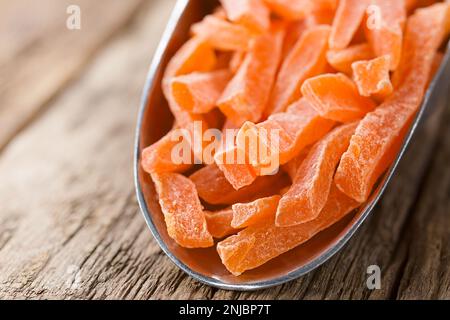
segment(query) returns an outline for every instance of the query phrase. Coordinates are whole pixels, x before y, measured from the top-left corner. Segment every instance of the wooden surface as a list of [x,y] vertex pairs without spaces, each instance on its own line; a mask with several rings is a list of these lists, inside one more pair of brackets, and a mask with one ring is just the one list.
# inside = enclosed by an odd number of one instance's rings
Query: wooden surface
[[[450,298],[450,108],[424,132],[416,137],[398,174],[372,216],[342,251],[317,270],[289,284],[258,292],[242,293],[218,290],[199,284],[178,270],[161,251],[153,239],[139,211],[135,198],[132,175],[132,155],[134,130],[141,90],[149,63],[174,2],[170,0],[78,0],[69,2],[82,5],[82,30],[70,31],[65,28],[67,2],[58,0],[0,1],[0,36],[9,45],[0,48],[0,298],[65,299],[178,299],[376,299],[389,298],[412,299]],[[366,286],[367,266],[377,264],[382,270],[381,290],[369,291]]]

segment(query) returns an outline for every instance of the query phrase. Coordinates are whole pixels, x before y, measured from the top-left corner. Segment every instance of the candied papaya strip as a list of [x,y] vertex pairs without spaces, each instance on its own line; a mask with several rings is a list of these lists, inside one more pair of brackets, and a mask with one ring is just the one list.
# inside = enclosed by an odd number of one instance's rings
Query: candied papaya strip
[[376,56],[379,57],[386,55],[390,56],[390,70],[395,70],[400,62],[401,56],[403,37],[403,30],[406,20],[406,9],[404,1],[380,0],[373,0],[371,7],[378,11],[370,12],[368,13],[374,15],[371,20],[370,16],[365,26],[367,38],[373,49]]
[[[288,174],[292,182],[294,181],[297,174],[299,168],[309,153],[311,147],[307,147],[301,151],[299,155],[282,166],[282,170]],[[288,190],[289,192],[290,187],[288,187],[288,189],[283,194],[287,193]]]
[[232,52],[224,51],[218,51],[216,54],[217,57],[215,58],[217,59],[214,71],[224,70],[225,69],[229,69],[229,65],[232,58],[233,53]]
[[349,46],[364,18],[366,10],[373,0],[340,0],[333,23],[329,41],[329,45],[330,49],[344,49]]
[[159,199],[159,201],[165,220],[169,236],[177,242],[180,246],[188,248],[203,248],[213,246],[213,239],[211,235],[208,231],[205,215],[197,193],[195,185],[192,181],[180,174],[174,173],[155,173],[151,175],[154,182]]
[[282,64],[277,78],[274,87],[269,103],[265,112],[266,118],[272,114],[283,112],[289,105],[297,100],[301,97],[300,88],[304,81],[309,78],[320,74],[324,72],[326,67],[326,59],[327,43],[330,30],[330,26],[314,26],[304,32],[304,33],[292,49]]
[[417,4],[418,4],[418,0],[405,0],[405,6],[406,10],[408,13],[414,10],[415,9]]
[[191,168],[193,162],[192,157],[192,152],[191,148],[188,155],[179,154],[180,158],[182,159],[186,157],[192,161],[185,163],[175,163],[174,161],[173,152],[183,137],[175,130],[171,131],[158,141],[152,145],[146,148],[142,152],[142,157],[141,164],[143,168],[147,173],[166,172],[176,172],[181,173]]
[[262,32],[268,30],[270,26],[270,11],[261,0],[220,0],[227,14],[228,19],[233,22],[243,25],[250,29],[254,30],[258,32]]
[[353,74],[353,78],[358,88],[360,95],[367,97],[372,97],[377,100],[382,101],[393,92],[393,86],[390,80],[390,56],[385,55],[374,59],[373,60],[359,61],[352,64]]
[[309,15],[307,18],[308,23],[311,25],[327,25],[331,26],[333,22],[335,14],[335,10],[331,8],[322,8],[324,9],[317,8],[319,9],[314,9]]
[[290,227],[277,227],[273,223],[268,223],[264,225],[257,225],[249,227],[232,236],[218,243],[217,250],[222,261],[225,266],[233,275],[238,276],[248,270],[254,269],[308,241],[320,232],[330,227],[357,208],[359,204],[342,193],[333,185],[328,198],[327,203],[317,219],[304,224]]
[[[304,98],[288,107],[287,111],[283,113],[278,113],[271,116],[265,121],[256,125],[256,129],[253,134],[259,136],[258,144],[265,146],[271,152],[267,154],[268,160],[261,158],[261,154],[257,154],[260,158],[253,158],[249,155],[249,160],[252,165],[257,166],[264,166],[265,162],[273,161],[273,157],[277,157],[279,164],[282,165],[295,158],[303,149],[319,140],[329,132],[335,124],[334,121],[321,117]],[[278,142],[275,150],[273,150],[272,135],[272,130],[278,130],[277,134]],[[258,135],[258,130],[265,130],[265,135]],[[238,139],[237,144],[241,147],[242,139]],[[246,132],[246,136],[251,136],[252,132]],[[246,129],[241,127],[241,131]]]
[[229,235],[237,233],[239,229],[236,229],[231,226],[231,222],[233,218],[233,210],[230,208],[222,210],[215,212],[205,211],[205,215],[207,223],[208,231],[213,237],[217,239],[221,239]]
[[271,32],[258,36],[252,43],[250,51],[247,54],[238,71],[228,85],[222,95],[217,104],[220,109],[235,125],[240,126],[246,121],[258,122],[261,118],[269,98],[281,58],[282,48],[284,36],[284,30],[280,28],[275,28]]
[[329,50],[327,53],[327,59],[329,64],[335,69],[348,75],[352,75],[352,63],[362,60],[369,60],[374,58],[374,54],[371,47],[368,43],[364,43],[351,46],[344,49],[336,50]]
[[245,51],[249,49],[249,45],[254,35],[249,29],[241,25],[234,24],[213,15],[208,15],[201,21],[193,25],[191,29],[193,34],[197,37],[205,40],[209,45],[215,49],[225,51]]
[[237,203],[232,206],[233,214],[233,218],[231,224],[232,227],[238,229],[243,228],[262,223],[273,222],[276,214],[278,204],[281,198],[282,197],[278,195],[268,197],[259,199],[249,203]]
[[297,170],[296,175],[291,188],[281,199],[278,207],[275,224],[281,227],[285,227],[292,226],[308,222],[317,218],[327,202],[328,197],[333,181],[333,177],[337,166],[343,153],[347,150],[352,136],[357,126],[357,123],[351,123],[339,127],[335,129],[313,147],[305,159]]
[[293,21],[287,24],[286,27],[286,35],[284,40],[282,53],[283,60],[285,59],[294,47],[295,45],[299,40],[305,31],[307,30],[309,26],[306,20],[305,19],[297,21]]
[[256,180],[257,175],[253,167],[249,163],[245,151],[234,144],[233,146],[229,147],[222,148],[215,153],[214,159],[219,168],[224,174],[227,179],[236,191],[250,185]]
[[171,89],[174,101],[183,109],[190,112],[203,114],[212,110],[227,84],[231,76],[229,71],[225,69],[206,73],[193,73],[186,75],[176,77],[171,80]]
[[263,0],[266,4],[274,13],[283,18],[289,20],[299,20],[306,17],[313,10],[314,4],[314,0]]
[[360,123],[354,135],[351,140],[349,148],[342,158],[335,175],[335,182],[339,189],[347,195],[360,202],[366,201],[370,194],[374,185],[381,175],[391,164],[398,150],[394,150],[398,141],[402,139],[403,135],[422,102],[432,69],[433,59],[441,43],[446,36],[445,25],[447,21],[446,4],[440,3],[430,7],[419,9],[409,18],[405,34],[404,55],[397,71],[398,88],[389,98],[374,111],[368,114]]
[[229,64],[230,71],[234,74],[238,71],[244,60],[246,55],[246,52],[244,51],[235,51],[232,55],[232,57]]
[[169,62],[166,68],[163,79],[163,89],[168,86],[171,79],[176,76],[187,74],[194,72],[207,72],[213,70],[216,64],[217,60],[214,50],[205,40],[197,37],[193,37],[184,44],[174,55]]
[[376,105],[371,99],[360,95],[356,86],[353,81],[343,74],[324,74],[305,81],[301,89],[304,96],[312,106],[322,117],[340,122],[349,122],[357,120],[361,118],[368,112],[373,110]]
[[215,164],[213,165],[205,166],[190,176],[190,179],[193,181],[197,188],[200,198],[212,205],[231,205],[238,202],[248,202],[263,197],[269,196],[278,193],[280,189],[281,189],[289,184],[289,179],[282,171],[275,175],[259,177],[250,185],[239,190],[235,190],[226,178],[223,172]]
[[444,59],[444,54],[440,52],[437,52],[433,60],[432,68],[429,80],[430,83],[433,80],[440,68]]

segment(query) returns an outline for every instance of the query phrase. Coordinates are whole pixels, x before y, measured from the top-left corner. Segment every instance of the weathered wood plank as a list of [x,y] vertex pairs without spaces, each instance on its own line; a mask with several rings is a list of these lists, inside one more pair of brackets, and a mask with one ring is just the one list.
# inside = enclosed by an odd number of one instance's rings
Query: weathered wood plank
[[[81,68],[105,42],[126,24],[142,3],[142,0],[123,1],[119,0],[102,0],[98,1],[80,0],[73,1],[65,0],[46,0],[42,1],[20,0],[3,3],[4,10],[0,10],[0,37],[7,40],[8,45],[0,48],[0,151],[4,148],[14,135],[30,122],[63,87],[80,72]],[[70,30],[66,28],[66,21],[68,17],[66,10],[69,5],[78,5],[81,10],[81,30]]]
[[[131,254],[127,249],[139,235],[139,229],[143,232],[144,245],[138,247],[135,252],[144,259],[137,264],[145,269],[153,256],[159,256],[159,250],[152,241],[135,203],[132,179],[131,160],[135,121],[139,103],[140,93],[151,57],[171,9],[166,0],[147,2],[144,14],[116,41],[101,53],[85,75],[66,92],[53,102],[49,111],[15,139],[0,157],[1,194],[0,215],[0,234],[8,234],[1,239],[0,264],[0,297],[65,297],[71,294],[67,289],[66,281],[74,265],[81,268],[84,292],[88,295],[95,286],[100,285],[111,269],[115,284],[110,288],[121,288],[118,273],[125,267],[124,285],[135,266],[130,263],[116,266],[116,261]],[[113,243],[101,244],[114,230]],[[132,281],[143,279],[139,276],[132,277]],[[133,219],[136,223],[129,225],[128,219]],[[91,256],[98,261],[90,260]]]
[[416,206],[414,215],[405,231],[405,241],[407,257],[399,284],[397,299],[450,299],[450,165],[450,128],[449,124],[450,116],[450,107],[447,111],[447,116],[442,129],[442,138],[436,149],[430,168],[430,172],[424,184]]

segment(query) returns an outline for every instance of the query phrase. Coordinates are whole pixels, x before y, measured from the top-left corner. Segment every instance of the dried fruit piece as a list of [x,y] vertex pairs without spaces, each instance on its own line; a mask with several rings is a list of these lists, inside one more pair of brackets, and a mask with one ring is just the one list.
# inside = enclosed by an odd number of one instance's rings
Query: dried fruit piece
[[[293,159],[282,166],[283,171],[285,171],[289,176],[292,182],[294,181],[298,170],[301,165],[306,158],[312,148],[308,147],[304,149],[303,149],[298,156]],[[283,195],[289,191],[290,187],[288,187],[288,189],[283,194]]]
[[317,219],[307,223],[291,227],[277,227],[272,223],[249,227],[241,231],[236,235],[229,237],[217,244],[217,250],[222,262],[233,275],[237,276],[248,270],[256,268],[284,253],[304,243],[312,238],[321,231],[328,228],[340,220],[355,209],[359,204],[342,193],[333,185],[331,189],[327,203]]
[[269,196],[278,193],[280,189],[281,189],[289,184],[289,179],[282,171],[275,175],[259,177],[250,185],[239,190],[235,190],[225,177],[224,173],[215,165],[210,165],[202,168],[189,177],[193,181],[197,188],[200,198],[210,204],[215,205],[223,204],[224,205],[231,205],[237,202],[245,202],[252,201],[259,198]]
[[231,226],[231,222],[233,218],[233,210],[230,208],[226,209],[215,212],[206,211],[205,214],[208,230],[211,235],[215,238],[220,239],[232,234],[234,234],[239,231]]
[[[279,130],[279,139],[278,148],[268,155],[270,162],[274,157],[278,157],[279,164],[285,164],[297,156],[305,147],[314,143],[320,139],[331,130],[335,123],[334,121],[323,118],[316,112],[306,100],[302,98],[297,102],[288,107],[287,112],[271,115],[267,121],[257,124],[257,129],[265,129],[267,133],[261,137],[262,141],[258,142],[270,149],[275,144],[271,141],[272,130]],[[254,166],[258,164],[258,159],[249,159]],[[259,163],[261,166],[265,163]]]
[[322,117],[341,122],[347,122],[354,121],[363,117],[368,112],[375,108],[375,103],[370,99],[366,97],[362,97],[359,93],[357,88],[353,81],[343,74],[325,74],[306,80],[301,89],[304,96],[313,107]]
[[286,34],[283,45],[283,55],[282,53],[283,60],[285,59],[294,47],[295,45],[309,26],[306,20],[302,20],[298,21],[294,21],[287,24],[286,29]]
[[321,73],[325,70],[326,64],[326,59],[327,43],[330,30],[329,26],[314,26],[307,30],[298,41],[285,60],[282,65],[277,78],[275,84],[269,103],[265,112],[266,118],[272,114],[282,112],[292,103],[301,97],[300,88],[305,80]]
[[373,15],[372,19],[370,16],[366,24],[366,32],[367,38],[373,49],[376,56],[380,57],[386,55],[390,56],[390,70],[395,70],[400,62],[403,38],[403,28],[406,21],[406,9],[404,1],[380,0],[373,0],[371,7],[375,11],[369,13]]
[[168,64],[165,71],[163,81],[163,87],[168,85],[172,77],[187,74],[194,72],[206,72],[210,71],[215,67],[216,61],[216,56],[212,47],[203,39],[195,37],[189,40],[177,51]]
[[307,22],[311,25],[327,25],[331,26],[333,22],[335,14],[335,9],[327,8],[321,8],[323,9],[317,8],[319,9],[315,9],[308,15],[307,20]]
[[238,71],[225,90],[218,102],[218,106],[224,114],[238,126],[240,126],[246,121],[258,122],[260,120],[267,103],[281,57],[281,53],[284,35],[284,30],[277,28],[276,29],[255,39],[251,47]]
[[410,12],[415,9],[418,2],[418,0],[405,0],[405,7],[408,13],[409,12]]
[[362,202],[366,201],[375,183],[381,175],[390,165],[396,154],[398,141],[401,141],[404,132],[422,102],[424,94],[430,75],[435,54],[445,36],[445,26],[447,17],[445,12],[446,4],[440,3],[424,9],[419,9],[409,18],[405,35],[404,53],[405,55],[397,71],[397,75],[399,87],[388,99],[374,111],[368,114],[360,123],[354,135],[351,140],[349,148],[342,158],[335,177],[335,181],[340,190],[357,201]]
[[244,51],[235,51],[232,56],[229,66],[230,67],[230,71],[234,74],[238,71],[244,60],[246,55],[246,52]]
[[245,151],[237,146],[234,146],[222,148],[215,154],[214,158],[216,163],[234,189],[238,190],[250,185],[254,182],[257,176],[253,168],[249,163]]
[[281,198],[278,194],[273,196],[259,199],[249,203],[238,203],[233,205],[232,208],[234,214],[232,219],[231,226],[237,229],[246,227],[262,223],[273,222],[276,214],[278,204]]
[[212,15],[210,15],[205,17],[202,21],[193,25],[191,29],[193,34],[200,38],[205,39],[209,45],[216,49],[226,51],[246,51],[249,47],[250,42],[253,37],[252,31],[243,26],[231,23],[225,20]]
[[[187,163],[174,163],[174,158],[172,153],[177,151],[176,147],[180,142],[183,137],[180,133],[175,130],[172,130],[157,142],[148,147],[142,151],[142,158],[141,163],[143,168],[147,173],[166,172],[183,172],[189,169],[192,165],[192,153],[190,149],[188,155],[179,154],[180,159],[186,158],[191,160]],[[183,150],[179,151],[183,153]]]
[[263,4],[261,0],[220,0],[227,14],[229,20],[236,23],[241,24],[245,26],[250,29],[260,32],[264,31],[269,29],[270,25],[270,12],[268,8]]
[[439,70],[442,64],[444,58],[444,54],[440,52],[437,52],[433,60],[432,68],[430,77],[429,82],[431,82],[434,78]]
[[329,45],[330,49],[345,49],[351,42],[363,20],[366,10],[371,3],[372,0],[340,0],[333,23],[329,41]]
[[359,93],[363,96],[367,97],[371,97],[371,96],[377,100],[383,100],[393,92],[393,87],[390,78],[389,67],[390,69],[390,56],[382,56],[372,60],[366,61],[360,61],[353,63],[352,67],[353,71],[353,78],[358,88]]
[[309,0],[263,0],[267,5],[273,12],[282,17],[289,20],[299,20],[305,17],[312,11],[314,6],[313,1]]
[[313,147],[298,169],[292,186],[288,193],[284,195],[279,204],[276,219],[276,225],[283,227],[291,226],[301,224],[316,219],[326,204],[332,183],[335,170],[343,153],[347,150],[350,140],[357,126],[357,122],[338,127],[331,132],[322,140]]
[[227,69],[229,69],[229,65],[232,58],[233,53],[229,51],[219,51],[217,52],[216,53],[216,64],[214,70],[217,71]]
[[184,110],[194,113],[207,113],[215,107],[216,102],[222,93],[231,76],[229,70],[220,70],[207,73],[193,73],[173,78],[171,82],[171,89],[174,101]]
[[371,47],[368,43],[363,43],[361,44],[354,45],[344,49],[336,50],[329,50],[327,53],[327,59],[331,66],[338,71],[351,75],[352,73],[352,69],[351,65],[355,62],[361,60],[369,60],[375,57]]
[[169,236],[177,242],[181,246],[188,248],[201,248],[213,246],[213,239],[207,228],[206,220],[194,183],[190,180],[182,175],[175,173],[154,173],[152,176],[159,197],[159,201],[165,220]]

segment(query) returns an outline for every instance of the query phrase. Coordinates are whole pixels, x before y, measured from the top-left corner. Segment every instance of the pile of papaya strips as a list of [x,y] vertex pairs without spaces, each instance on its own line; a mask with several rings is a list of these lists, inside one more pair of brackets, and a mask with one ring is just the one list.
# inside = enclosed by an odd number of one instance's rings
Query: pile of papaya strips
[[[414,0],[221,0],[221,6],[191,27],[191,36],[173,56],[165,70],[162,87],[168,105],[175,119],[173,129],[157,142],[142,151],[141,164],[154,182],[169,236],[179,245],[186,248],[207,248],[215,245],[223,265],[236,277],[304,243],[352,212],[367,200],[378,180],[393,162],[414,117],[420,107],[428,86],[441,63],[450,28],[450,1]],[[200,135],[209,129],[235,132],[234,137],[214,150],[212,161],[201,164],[174,161],[173,150],[180,142],[179,129]],[[267,146],[270,151],[267,157],[251,155],[243,137],[254,137],[260,146]],[[277,170],[263,170],[268,160],[276,158]],[[201,158],[199,147],[191,146],[192,158]],[[223,161],[239,155],[244,161]],[[262,130],[278,134],[261,134]]]

